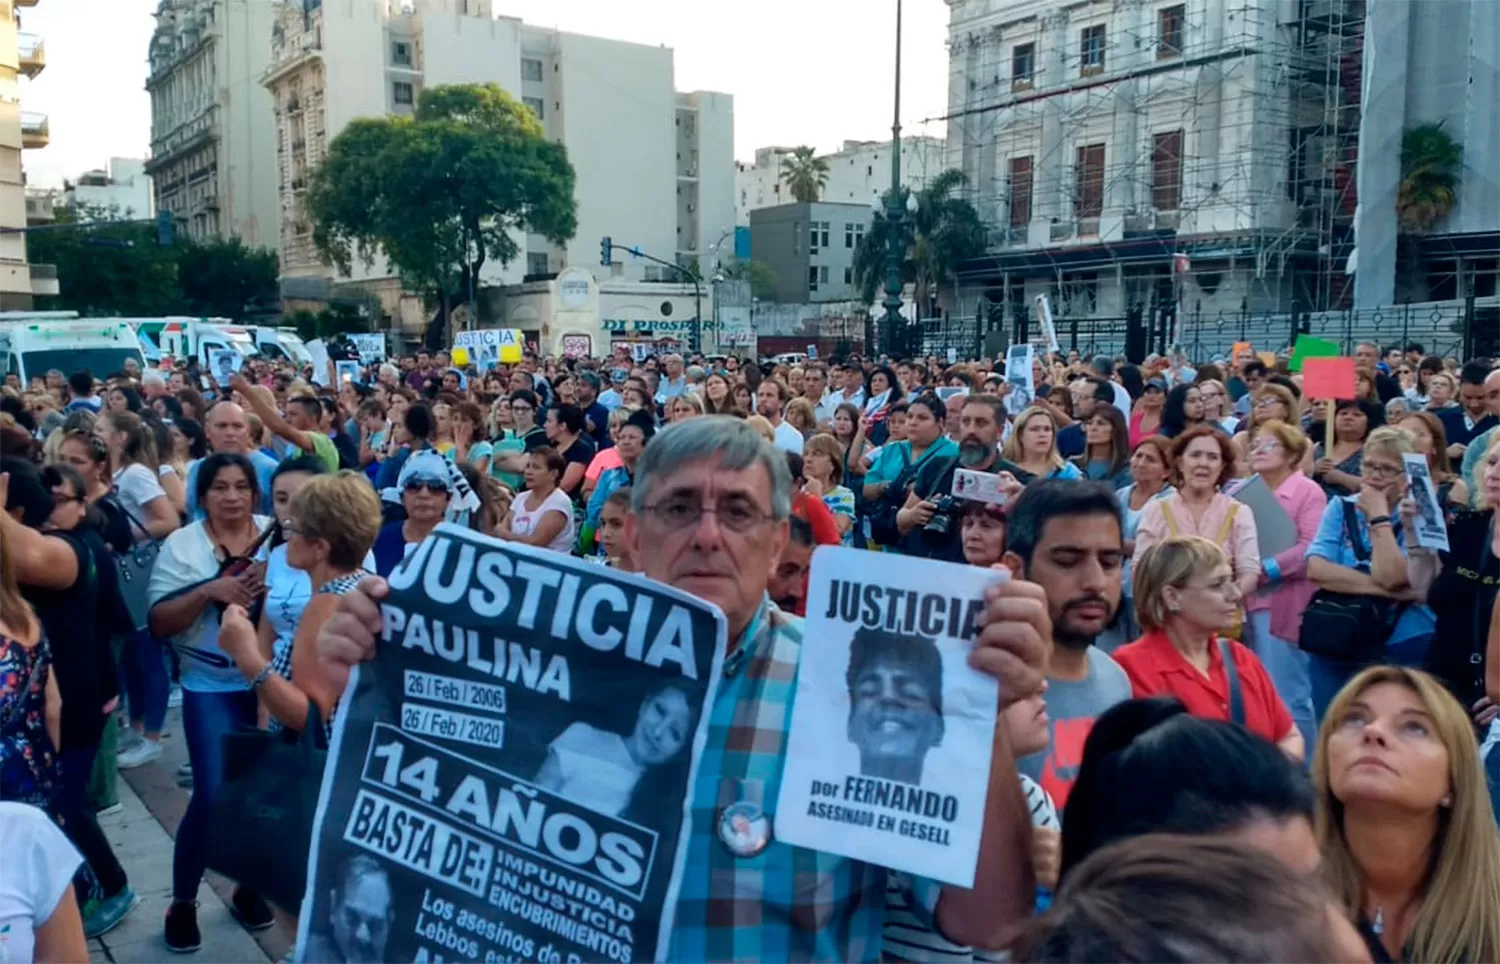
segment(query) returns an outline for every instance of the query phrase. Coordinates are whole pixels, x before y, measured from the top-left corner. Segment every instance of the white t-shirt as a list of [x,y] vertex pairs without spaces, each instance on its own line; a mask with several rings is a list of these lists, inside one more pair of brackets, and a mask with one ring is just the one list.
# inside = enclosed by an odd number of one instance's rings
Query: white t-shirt
[[[165,497],[165,492],[160,483],[158,475],[141,464],[132,464],[114,473],[113,480],[119,502],[135,521],[144,524],[147,520],[145,506],[157,498]],[[132,523],[131,528],[137,542],[147,541],[151,538]]]
[[554,791],[574,802],[611,816],[618,816],[625,808],[644,768],[632,759],[626,747],[624,738],[615,733],[599,730],[584,723],[574,722],[549,746],[549,754],[557,761],[561,775],[561,784]]
[[66,894],[74,873],[82,862],[80,855],[59,828],[38,808],[15,802],[0,802],[0,873],[0,962],[31,962],[35,955],[34,933],[37,927],[46,924]]
[[546,547],[559,552],[570,553],[574,542],[575,530],[572,504],[566,493],[557,488],[535,509],[527,509],[525,504],[529,498],[529,490],[517,495],[512,504],[512,532],[518,535],[529,536],[535,532],[543,516],[549,512],[560,512],[566,520],[563,529]]
[[777,448],[798,454],[802,454],[804,445],[804,439],[801,433],[784,420],[775,427],[775,444]]
[[1132,400],[1126,388],[1117,382],[1110,382],[1115,398],[1114,402],[1115,406],[1124,416],[1128,424],[1131,415]]

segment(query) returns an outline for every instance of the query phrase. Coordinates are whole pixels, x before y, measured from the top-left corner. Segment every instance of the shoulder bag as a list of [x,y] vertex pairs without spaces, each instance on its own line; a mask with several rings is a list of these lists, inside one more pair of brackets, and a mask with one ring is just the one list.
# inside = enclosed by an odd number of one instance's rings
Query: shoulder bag
[[[1304,611],[1298,644],[1306,653],[1341,662],[1366,663],[1378,660],[1405,607],[1403,603],[1377,596],[1350,594],[1318,589]],[[1370,549],[1360,540],[1358,521],[1353,505],[1345,499],[1342,504],[1345,530],[1357,560],[1362,565],[1370,560]]]
[[119,573],[119,591],[131,618],[133,630],[139,631],[147,628],[150,608],[148,601],[148,591],[151,574],[162,547],[162,541],[150,536],[148,530],[126,509],[115,491],[108,497],[127,519],[133,539],[136,530],[148,536],[146,541],[134,543],[129,549],[114,553]]
[[1246,720],[1243,697],[1238,671],[1233,659],[1233,647],[1229,640],[1219,636],[1216,641],[1223,665],[1229,696],[1229,710],[1231,722],[1243,727]]

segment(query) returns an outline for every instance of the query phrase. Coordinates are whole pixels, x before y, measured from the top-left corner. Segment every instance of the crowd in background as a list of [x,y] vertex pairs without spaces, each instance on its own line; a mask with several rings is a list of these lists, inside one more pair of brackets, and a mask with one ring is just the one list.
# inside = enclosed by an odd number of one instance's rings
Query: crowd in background
[[[1030,833],[1011,880],[1030,889],[1008,946],[1018,960],[1500,960],[1500,527],[1500,366],[1427,354],[1420,345],[1355,347],[1356,398],[1309,400],[1284,356],[1093,358],[1036,352],[1028,385],[1006,382],[1004,360],[848,358],[758,361],[700,354],[524,359],[480,370],[438,350],[367,364],[348,379],[253,358],[224,385],[194,364],[144,371],[52,373],[25,387],[8,375],[0,415],[0,854],[24,836],[36,849],[36,957],[64,960],[129,914],[137,898],[97,819],[115,806],[115,772],[159,761],[169,707],[180,703],[192,797],[176,836],[166,946],[188,952],[200,944],[196,900],[227,775],[226,737],[252,729],[329,734],[352,659],[329,658],[329,638],[349,642],[338,615],[366,604],[370,587],[443,522],[671,582],[660,554],[718,552],[734,558],[736,590],[718,602],[741,633],[771,610],[788,621],[802,615],[813,549],[830,544],[1007,570],[1042,592],[1045,654],[1024,691],[1003,689],[1001,728]],[[892,877],[873,952],[892,960],[972,960],[990,940],[961,940]],[[684,462],[717,458],[738,471],[764,470],[744,494],[715,503],[647,501]],[[1446,552],[1421,546],[1405,458],[1425,458],[1448,534]],[[1263,485],[1296,527],[1295,543],[1266,553],[1245,490]],[[231,910],[248,929],[271,926],[275,911],[258,891],[240,885]],[[1000,500],[955,497],[958,470],[994,474]],[[667,549],[642,558],[649,525]]]

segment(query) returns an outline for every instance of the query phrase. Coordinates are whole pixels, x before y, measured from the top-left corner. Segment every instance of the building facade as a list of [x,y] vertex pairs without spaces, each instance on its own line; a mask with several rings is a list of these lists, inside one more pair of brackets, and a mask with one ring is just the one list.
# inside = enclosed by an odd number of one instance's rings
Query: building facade
[[71,206],[84,206],[109,212],[114,217],[137,219],[148,219],[154,217],[154,199],[151,179],[145,172],[146,161],[141,159],[110,158],[108,168],[89,171],[66,184],[63,195],[65,203]]
[[325,0],[279,4],[271,44],[273,61],[261,78],[273,102],[281,217],[283,294],[297,302],[326,300],[344,286],[356,286],[379,297],[383,311],[409,330],[424,323],[421,301],[405,292],[388,264],[358,265],[343,279],[317,256],[304,204],[307,177],[325,157],[331,141],[355,118],[412,113],[425,86],[494,82],[535,112],[549,138],[565,144],[576,174],[577,233],[560,246],[537,234],[515,237],[520,256],[509,264],[487,263],[479,278],[484,288],[544,281],[572,266],[586,266],[604,282],[671,281],[677,272],[623,255],[608,270],[599,264],[599,239],[610,235],[621,248],[634,246],[668,262],[694,259],[726,229],[732,234],[732,97],[706,92],[679,94],[674,87],[672,50],[530,27],[516,18],[495,17],[492,0]]
[[788,204],[751,211],[750,229],[751,258],[769,268],[774,276],[774,302],[781,304],[802,304],[844,302],[859,298],[854,271],[854,257],[873,220],[873,209],[867,204],[818,202]]
[[[838,152],[821,156],[828,165],[828,181],[819,197],[819,201],[871,205],[872,201],[889,189],[891,168],[891,141],[863,141],[847,140]],[[782,181],[781,161],[794,152],[792,147],[764,147],[756,150],[753,163],[737,163],[735,185],[736,223],[743,226],[750,225],[750,211],[794,202]],[[901,142],[901,173],[903,186],[919,190],[943,170],[946,162],[946,146],[943,139],[930,137],[904,137]]]
[[[1401,130],[1418,123],[1443,120],[1485,141],[1477,152],[1489,169],[1476,177],[1474,201],[1446,219],[1471,234],[1469,221],[1500,218],[1495,186],[1496,114],[1478,102],[1493,104],[1498,30],[1491,0],[1434,0],[1417,19],[1410,4],[1341,0],[1095,0],[1063,6],[1044,0],[951,0],[948,164],[968,174],[968,195],[989,227],[989,255],[961,268],[957,315],[991,327],[1025,317],[1036,294],[1047,294],[1060,317],[1226,317],[1272,312],[1306,312],[1391,302]],[[1436,54],[1440,29],[1471,37],[1466,57],[1419,80],[1417,49]],[[1370,71],[1375,37],[1411,57],[1406,76],[1383,54],[1379,73]],[[1441,7],[1452,22],[1442,29],[1427,14]],[[1419,93],[1428,85],[1446,85],[1447,97]],[[1376,23],[1377,11],[1402,29]],[[1372,110],[1376,95],[1389,107]],[[1488,34],[1468,34],[1486,22]]]
[[[28,208],[22,158],[24,150],[45,148],[50,140],[47,116],[22,110],[22,77],[33,78],[46,67],[45,48],[42,37],[22,31],[20,7],[34,6],[38,0],[0,0],[0,228],[25,228],[28,223]],[[56,295],[58,290],[55,266],[29,264],[24,232],[0,232],[0,310],[26,310],[33,307],[33,295]]]
[[263,0],[160,0],[150,51],[150,71],[146,86],[152,103],[151,157],[144,170],[153,179],[157,210],[171,212],[178,230],[193,239],[237,238],[251,246],[273,246],[278,242],[274,128],[271,98],[259,82],[269,60],[273,8]]

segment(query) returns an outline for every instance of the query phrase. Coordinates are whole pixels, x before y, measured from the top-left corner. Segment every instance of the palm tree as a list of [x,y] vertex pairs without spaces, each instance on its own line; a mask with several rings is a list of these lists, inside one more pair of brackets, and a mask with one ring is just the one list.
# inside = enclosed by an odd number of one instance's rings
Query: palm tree
[[813,147],[801,146],[794,149],[791,154],[781,159],[781,178],[796,201],[805,203],[817,201],[829,178],[829,167],[826,160],[816,157]]
[[1410,234],[1425,234],[1438,221],[1448,214],[1456,202],[1456,191],[1462,159],[1463,147],[1444,131],[1441,123],[1413,127],[1404,133],[1401,148],[1402,179],[1399,183],[1396,206],[1400,231]]
[[864,301],[874,304],[884,283],[887,252],[892,229],[897,231],[904,254],[901,274],[903,284],[914,284],[918,310],[955,283],[958,265],[985,252],[988,235],[975,208],[965,199],[953,195],[967,182],[964,173],[948,168],[913,195],[909,188],[900,188],[901,210],[910,210],[909,198],[915,197],[917,209],[893,226],[886,215],[889,191],[853,259],[856,279]]

